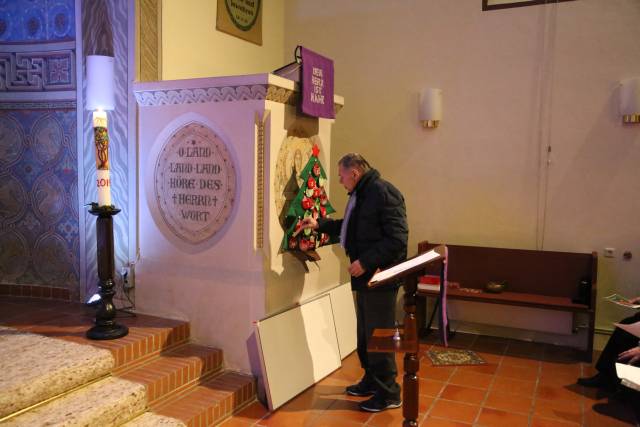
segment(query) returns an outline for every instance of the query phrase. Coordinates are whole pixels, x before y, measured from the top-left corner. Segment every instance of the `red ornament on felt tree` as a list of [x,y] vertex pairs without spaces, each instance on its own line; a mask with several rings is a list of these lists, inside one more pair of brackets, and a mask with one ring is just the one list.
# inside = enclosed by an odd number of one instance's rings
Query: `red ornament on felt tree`
[[307,181],[307,188],[312,189],[316,188],[316,183],[315,179],[311,176],[310,175]]
[[314,201],[310,198],[305,196],[302,200],[301,203],[302,209],[306,210],[304,211],[311,209],[314,205]]

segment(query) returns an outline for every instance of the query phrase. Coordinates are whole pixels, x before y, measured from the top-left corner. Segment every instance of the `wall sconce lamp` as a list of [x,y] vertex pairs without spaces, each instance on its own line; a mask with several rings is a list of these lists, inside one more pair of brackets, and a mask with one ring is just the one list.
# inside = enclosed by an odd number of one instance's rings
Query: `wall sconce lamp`
[[116,312],[112,299],[115,294],[113,277],[115,272],[114,251],[113,216],[120,212],[111,202],[110,183],[108,120],[106,111],[115,109],[114,72],[114,58],[109,56],[89,55],[86,60],[87,99],[86,110],[94,111],[92,117],[94,132],[93,142],[95,149],[97,175],[98,203],[92,203],[89,212],[96,217],[97,266],[99,281],[99,298],[94,326],[86,331],[86,336],[91,339],[98,340],[106,340],[119,338],[128,334],[127,326],[117,324],[114,320]]
[[628,124],[640,124],[640,77],[638,78],[632,78],[621,81],[620,92],[620,112],[623,118],[623,123]]
[[419,118],[424,128],[437,128],[442,117],[442,89],[434,88],[423,89],[420,95],[419,112]]

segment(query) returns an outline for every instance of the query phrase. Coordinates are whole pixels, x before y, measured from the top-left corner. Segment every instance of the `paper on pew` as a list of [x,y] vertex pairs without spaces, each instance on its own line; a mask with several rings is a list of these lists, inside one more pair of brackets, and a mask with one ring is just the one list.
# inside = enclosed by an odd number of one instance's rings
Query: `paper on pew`
[[640,321],[635,323],[629,324],[614,323],[615,326],[635,336],[640,338]]
[[621,380],[622,385],[626,386],[635,390],[640,391],[640,367],[620,363],[616,363],[616,374]]
[[427,261],[434,259],[440,256],[440,254],[434,250],[425,253],[381,272],[375,274],[370,281],[370,283],[378,282],[394,276],[395,275]]
[[627,298],[618,294],[613,294],[603,298],[606,300],[615,304],[625,307],[634,309],[638,309],[640,308],[640,304],[635,304],[633,303]]

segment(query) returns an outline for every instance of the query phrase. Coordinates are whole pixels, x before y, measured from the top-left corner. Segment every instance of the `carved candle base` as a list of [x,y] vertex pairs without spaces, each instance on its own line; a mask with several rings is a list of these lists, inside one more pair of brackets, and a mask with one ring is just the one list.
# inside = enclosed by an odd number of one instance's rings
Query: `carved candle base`
[[97,206],[97,204],[92,204],[92,208],[88,212],[98,217],[96,222],[97,242],[97,252],[98,274],[100,280],[99,289],[99,294],[101,298],[95,321],[95,326],[90,329],[86,332],[86,336],[90,339],[99,340],[106,340],[119,338],[128,335],[128,328],[123,325],[117,324],[114,320],[116,313],[115,307],[112,300],[115,294],[113,276],[115,268],[114,257],[113,216],[121,211],[113,206]]

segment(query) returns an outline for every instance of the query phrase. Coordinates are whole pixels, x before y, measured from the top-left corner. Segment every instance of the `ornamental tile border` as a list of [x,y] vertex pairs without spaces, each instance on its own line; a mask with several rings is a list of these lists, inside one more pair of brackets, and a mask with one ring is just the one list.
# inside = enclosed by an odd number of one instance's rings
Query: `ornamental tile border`
[[38,110],[42,109],[49,110],[59,109],[63,110],[68,109],[76,109],[77,105],[76,101],[67,100],[57,101],[5,101],[0,98],[0,110]]
[[[292,90],[273,85],[263,85],[250,85],[228,86],[213,88],[176,89],[135,91],[135,97],[139,105],[143,107],[154,106],[188,104],[194,103],[225,102],[252,100],[266,100],[289,105],[297,105],[298,93]],[[339,104],[334,104],[335,112],[339,111],[343,106]]]
[[76,90],[75,53],[73,49],[63,50],[16,52],[0,52],[0,92],[35,92],[67,90]]
[[267,93],[266,85],[243,85],[239,86],[230,86],[215,88],[173,89],[163,90],[139,91],[135,92],[135,96],[137,101],[140,106],[150,106],[173,105],[197,103],[222,102],[250,100],[264,100]]

